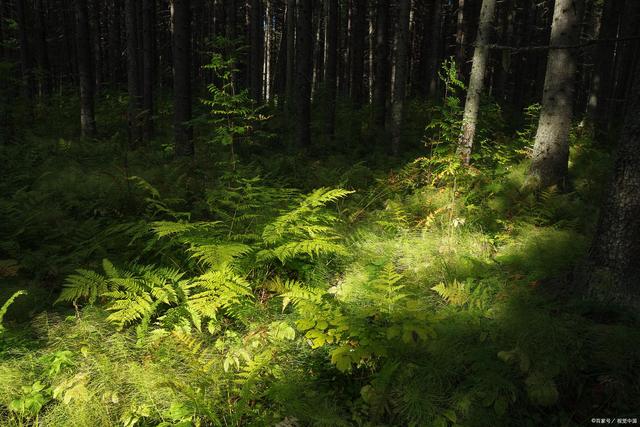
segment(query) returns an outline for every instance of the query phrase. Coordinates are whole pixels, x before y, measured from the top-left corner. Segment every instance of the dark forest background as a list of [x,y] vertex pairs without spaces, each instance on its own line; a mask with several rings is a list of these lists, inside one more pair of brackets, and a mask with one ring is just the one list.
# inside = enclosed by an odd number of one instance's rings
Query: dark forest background
[[156,426],[307,425],[402,426],[574,425],[635,423],[639,416],[640,187],[640,0],[0,0],[0,319],[0,424],[12,426]]

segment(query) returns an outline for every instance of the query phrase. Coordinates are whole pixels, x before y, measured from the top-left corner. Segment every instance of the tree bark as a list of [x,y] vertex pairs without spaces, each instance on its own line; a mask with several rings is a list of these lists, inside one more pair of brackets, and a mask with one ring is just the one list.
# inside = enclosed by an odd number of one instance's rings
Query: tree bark
[[250,0],[249,5],[249,37],[250,41],[249,52],[249,65],[248,69],[249,75],[249,89],[250,95],[256,102],[261,102],[262,87],[263,81],[263,46],[264,40],[262,28],[263,28],[261,4],[261,0]]
[[174,103],[174,129],[175,153],[179,156],[192,156],[194,152],[191,126],[187,122],[191,120],[191,42],[190,26],[191,22],[190,0],[172,0],[172,12],[173,34],[172,40],[173,52]]
[[440,82],[438,76],[439,67],[442,49],[441,14],[442,0],[434,0],[432,16],[431,28],[430,47],[428,51],[428,58],[427,63],[428,67],[428,71],[427,75],[429,80],[428,96],[431,100],[435,99]]
[[311,144],[310,127],[310,106],[312,63],[311,59],[312,55],[312,4],[311,0],[298,0],[298,7],[296,25],[296,47],[295,45],[296,59],[295,87],[296,111],[296,141],[299,146],[307,147]]
[[363,100],[364,66],[364,44],[366,16],[365,0],[352,0],[352,19],[350,51],[350,92],[352,103],[357,107],[361,107]]
[[23,85],[23,92],[26,99],[31,100],[35,93],[35,84],[33,72],[33,56],[28,36],[29,32],[28,5],[26,0],[17,0],[16,4],[16,8],[19,30],[20,57]]
[[478,27],[471,74],[467,94],[462,124],[462,132],[458,142],[458,151],[464,165],[469,165],[477,126],[481,97],[484,86],[484,82],[489,54],[488,44],[491,30],[495,14],[496,0],[483,0],[480,15],[480,23]]
[[[613,74],[615,62],[615,46],[609,44],[601,43],[596,47],[595,66],[592,81],[591,91],[592,95],[590,98],[588,108],[588,116],[593,122],[595,132],[596,142],[602,142],[606,137],[609,125],[608,120],[611,102],[614,86],[614,81]],[[621,10],[622,2],[615,0],[606,0],[603,6],[599,39],[613,39],[617,37]]]
[[286,77],[285,86],[287,110],[291,113],[294,105],[295,79],[295,60],[296,54],[295,50],[296,30],[296,0],[287,0],[286,25],[287,30],[286,35]]
[[36,30],[36,34],[38,47],[37,51],[38,55],[38,62],[40,86],[40,93],[45,96],[50,95],[52,90],[51,75],[51,69],[47,42],[46,19],[46,8],[43,0],[35,0]]
[[386,115],[387,95],[389,92],[389,50],[388,46],[389,6],[389,0],[378,0],[376,15],[376,23],[375,36],[376,40],[375,51],[375,73],[373,103],[374,125],[380,129],[384,129]]
[[127,69],[128,112],[127,110],[128,122],[128,132],[129,146],[133,148],[137,147],[142,137],[141,122],[142,92],[140,87],[139,62],[138,24],[135,0],[125,0],[126,49]]
[[155,33],[156,21],[156,13],[155,0],[143,0],[142,6],[143,10],[142,26],[143,36],[143,74],[142,78],[143,106],[142,123],[143,131],[143,139],[148,142],[153,136],[154,131],[153,118],[154,113],[153,92],[155,79],[156,59]]
[[545,187],[556,185],[564,187],[568,170],[569,142],[569,133],[572,120],[576,64],[577,60],[575,51],[571,49],[562,49],[557,47],[577,44],[579,39],[584,0],[556,0],[555,5],[550,40],[550,44],[553,48],[549,50],[543,93],[542,108],[533,150],[533,157],[529,172],[530,181],[534,186]]
[[338,42],[339,21],[338,8],[338,0],[328,0],[328,9],[326,35],[326,47],[325,80],[325,85],[327,105],[326,130],[328,137],[334,137],[335,127],[336,97],[337,89]]
[[409,28],[410,8],[411,0],[399,0],[399,6],[398,27],[396,32],[395,45],[395,68],[393,98],[391,112],[391,131],[392,137],[391,146],[392,154],[396,156],[399,152],[401,140],[404,111],[404,104],[406,93],[406,85],[408,70]]
[[613,302],[636,309],[640,308],[640,214],[640,139],[640,62],[636,62],[633,73],[634,81],[629,97],[630,105],[627,111],[612,178],[606,198],[601,208],[600,217],[586,267],[586,292],[591,297],[609,303]]
[[94,102],[95,84],[93,64],[90,40],[89,20],[87,4],[87,0],[76,0],[76,27],[78,58],[78,71],[80,94],[80,111],[81,131],[82,137],[95,137],[96,127],[94,109]]

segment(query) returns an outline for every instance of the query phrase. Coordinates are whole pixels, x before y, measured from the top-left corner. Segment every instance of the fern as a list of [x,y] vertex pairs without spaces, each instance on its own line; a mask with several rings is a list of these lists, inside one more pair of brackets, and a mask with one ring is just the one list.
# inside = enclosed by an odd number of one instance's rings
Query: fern
[[11,304],[19,297],[27,294],[27,292],[23,290],[22,290],[15,292],[0,308],[0,336],[4,331],[5,329],[3,325],[3,320],[6,313]]

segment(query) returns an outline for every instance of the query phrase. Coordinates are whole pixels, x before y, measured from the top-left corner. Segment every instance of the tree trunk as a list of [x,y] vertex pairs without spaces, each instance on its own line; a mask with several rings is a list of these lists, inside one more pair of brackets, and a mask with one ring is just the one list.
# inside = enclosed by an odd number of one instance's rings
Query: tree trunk
[[152,138],[154,130],[153,122],[152,118],[154,113],[153,92],[155,77],[156,62],[155,35],[156,13],[155,0],[143,0],[142,6],[143,10],[142,26],[143,36],[143,74],[142,78],[143,106],[143,126],[143,140],[148,141]]
[[142,136],[140,125],[142,100],[142,92],[140,87],[139,64],[139,52],[137,32],[138,25],[135,0],[125,0],[126,49],[127,67],[128,112],[128,131],[129,147],[134,148],[138,146]]
[[299,0],[296,24],[296,44],[295,49],[296,55],[295,92],[296,122],[296,140],[299,146],[307,147],[311,144],[310,129],[310,105],[312,62],[312,4],[311,0]]
[[262,87],[263,79],[263,56],[262,58],[264,40],[262,28],[263,28],[261,4],[261,0],[250,0],[249,5],[249,37],[250,41],[249,52],[249,65],[248,69],[249,77],[249,91],[251,98],[258,102],[261,102]]
[[[616,46],[608,43],[602,43],[596,46],[595,65],[594,72],[592,78],[591,95],[588,107],[588,115],[593,122],[596,138],[596,142],[602,142],[606,137],[608,133],[608,120],[614,86],[613,72],[614,72]],[[617,37],[622,3],[617,0],[606,0],[603,6],[599,39],[613,39]]]
[[365,0],[352,0],[352,19],[350,51],[350,93],[352,102],[357,107],[361,107],[363,100],[364,66],[364,44],[366,16]]
[[545,187],[553,185],[564,187],[568,170],[569,142],[569,133],[572,119],[576,64],[576,53],[573,49],[560,48],[560,46],[574,45],[578,43],[579,39],[584,0],[556,0],[555,3],[548,58],[543,93],[542,108],[533,150],[533,156],[529,174],[531,182],[536,186]]
[[335,119],[336,103],[337,81],[338,47],[339,15],[338,14],[338,0],[328,0],[328,10],[326,34],[326,46],[325,83],[327,105],[326,128],[326,132],[329,137],[333,137],[335,130]]
[[391,148],[393,155],[399,154],[402,130],[404,110],[404,104],[406,92],[406,84],[408,68],[409,28],[410,8],[411,0],[400,0],[399,5],[398,28],[396,32],[395,45],[395,68],[393,98],[391,112],[391,131],[392,135]]
[[389,92],[389,53],[388,44],[389,0],[378,0],[376,15],[376,25],[375,36],[376,40],[375,51],[375,74],[373,103],[374,125],[380,129],[384,129],[386,114],[387,95]]
[[80,92],[80,111],[81,131],[82,137],[91,137],[95,135],[96,131],[96,127],[94,111],[94,102],[95,84],[93,64],[90,40],[89,23],[87,0],[76,0],[76,21],[77,27],[76,31],[77,39],[78,61],[78,72]]
[[287,110],[291,113],[293,113],[295,85],[295,60],[296,54],[295,50],[296,30],[296,0],[287,0],[286,25],[287,31],[286,38],[286,77],[285,86]]
[[121,34],[121,16],[122,0],[115,0],[110,8],[111,16],[109,30],[109,54],[110,76],[111,83],[121,83],[122,67],[122,57]]
[[26,0],[17,0],[16,5],[16,9],[18,20],[19,32],[20,54],[21,69],[22,73],[24,95],[26,99],[31,100],[35,93],[35,85],[33,73],[33,57],[28,35],[29,34],[28,21],[28,5]]
[[438,74],[442,48],[441,13],[442,0],[434,0],[431,27],[430,47],[428,51],[428,70],[427,77],[429,81],[428,97],[432,100],[435,99],[440,82],[439,81]]
[[484,86],[484,80],[486,72],[489,53],[487,46],[495,14],[496,0],[483,0],[480,15],[480,22],[477,33],[471,74],[468,88],[462,125],[462,132],[458,144],[459,144],[458,151],[464,164],[469,165],[477,126],[481,97]]
[[47,43],[46,20],[46,9],[43,0],[36,0],[35,5],[35,12],[37,25],[36,33],[38,48],[38,62],[40,85],[40,94],[46,96],[51,94],[51,69]]
[[172,0],[171,6],[173,29],[172,41],[173,51],[174,104],[174,129],[175,151],[178,156],[191,156],[194,152],[191,126],[187,122],[191,120],[191,46],[190,27],[191,21],[190,0]]
[[606,198],[601,208],[600,217],[595,236],[586,267],[586,289],[588,295],[604,302],[622,304],[636,309],[640,308],[640,214],[640,140],[640,63],[636,62],[632,89],[629,95],[630,105],[627,112],[612,178]]

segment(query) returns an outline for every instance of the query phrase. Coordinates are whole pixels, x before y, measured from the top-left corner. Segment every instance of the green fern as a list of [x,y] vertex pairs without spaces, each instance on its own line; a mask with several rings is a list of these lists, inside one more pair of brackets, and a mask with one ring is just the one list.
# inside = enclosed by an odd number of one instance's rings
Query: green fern
[[11,304],[19,297],[27,294],[27,292],[23,290],[22,290],[15,292],[0,308],[0,336],[4,331],[5,329],[3,325],[3,320],[6,313]]

